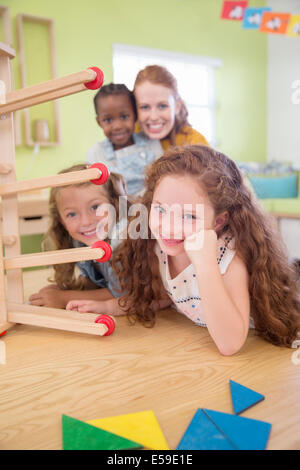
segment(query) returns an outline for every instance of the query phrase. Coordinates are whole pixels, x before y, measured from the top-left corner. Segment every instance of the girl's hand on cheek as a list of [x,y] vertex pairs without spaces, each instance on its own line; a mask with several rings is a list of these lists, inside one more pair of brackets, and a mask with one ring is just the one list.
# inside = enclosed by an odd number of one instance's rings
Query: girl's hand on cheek
[[200,262],[203,263],[212,262],[216,262],[217,256],[217,237],[216,232],[212,229],[204,229],[199,232],[196,232],[189,236],[185,238],[184,245],[185,250],[191,261],[194,265]]

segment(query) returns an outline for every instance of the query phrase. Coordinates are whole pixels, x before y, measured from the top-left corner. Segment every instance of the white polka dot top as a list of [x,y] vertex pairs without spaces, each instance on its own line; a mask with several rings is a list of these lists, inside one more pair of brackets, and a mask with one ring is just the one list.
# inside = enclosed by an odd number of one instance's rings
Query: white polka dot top
[[[170,277],[168,262],[168,256],[162,251],[157,242],[154,249],[159,261],[159,268],[162,281],[167,293],[171,298],[177,310],[181,313],[185,315],[198,325],[206,327],[206,323],[204,314],[202,310],[195,270],[193,265],[191,264],[187,267],[172,280]],[[217,240],[217,259],[221,274],[225,273],[235,254],[234,243],[233,237],[225,235],[224,237]]]

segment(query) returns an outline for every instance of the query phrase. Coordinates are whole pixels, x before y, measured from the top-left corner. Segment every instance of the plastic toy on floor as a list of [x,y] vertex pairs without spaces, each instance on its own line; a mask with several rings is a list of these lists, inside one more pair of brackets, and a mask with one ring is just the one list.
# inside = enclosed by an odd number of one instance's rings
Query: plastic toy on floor
[[170,450],[155,415],[152,410],[145,411],[92,420],[85,422],[63,415],[62,420],[63,450],[116,450],[135,449]]
[[264,396],[232,380],[230,380],[230,385],[232,401],[234,412],[235,414],[239,414],[256,404],[263,400],[264,400]]
[[230,414],[208,409],[198,409],[192,419],[180,441],[177,448],[179,450],[265,450],[271,429],[271,424],[267,422],[241,417],[237,415],[264,399],[264,396],[230,379],[231,395],[235,414]]
[[119,435],[125,438],[140,442],[146,449],[161,450],[170,450],[159,424],[153,411],[149,410],[140,412],[115,416],[87,421],[87,423],[105,430]]
[[121,437],[115,434],[111,433],[65,415],[62,415],[62,422],[63,444],[63,450],[125,450],[140,449],[144,446],[138,443]]
[[[140,412],[109,417],[82,422],[64,415],[62,420],[63,430],[63,449],[102,449],[108,450],[135,449],[170,450],[160,426],[153,411],[149,410]],[[267,445],[272,425],[267,422],[239,416],[235,414],[230,414],[204,408],[198,408],[195,413],[190,423],[186,429],[178,445],[176,450],[264,450]],[[264,396],[230,379],[232,399],[235,412],[241,412],[264,399]]]

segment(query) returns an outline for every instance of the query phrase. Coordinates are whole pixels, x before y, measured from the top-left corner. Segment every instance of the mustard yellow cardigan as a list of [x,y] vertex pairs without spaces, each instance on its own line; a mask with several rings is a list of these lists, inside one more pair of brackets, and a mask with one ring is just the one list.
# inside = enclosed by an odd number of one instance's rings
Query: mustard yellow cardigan
[[[189,126],[185,126],[183,130],[184,131],[177,134],[176,133],[175,144],[176,146],[180,146],[188,144],[192,145],[193,144],[209,145],[206,139],[202,134],[191,127]],[[167,150],[171,145],[169,138],[161,140],[161,144],[164,150]]]
[[[185,126],[182,132],[176,134],[175,143],[176,146],[190,145],[197,144],[205,145],[209,145],[205,137],[199,132],[189,126]],[[161,144],[164,151],[172,146],[169,139],[166,138],[161,140]],[[137,122],[135,128],[135,132],[137,133],[141,132],[141,128]]]

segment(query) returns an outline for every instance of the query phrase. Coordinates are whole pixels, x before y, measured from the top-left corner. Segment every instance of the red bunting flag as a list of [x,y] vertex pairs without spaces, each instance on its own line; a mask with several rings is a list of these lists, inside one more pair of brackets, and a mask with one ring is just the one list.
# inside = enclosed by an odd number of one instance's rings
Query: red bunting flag
[[234,20],[238,21],[242,21],[244,16],[244,12],[248,5],[248,1],[244,0],[246,1],[224,1],[221,16],[222,19]]

